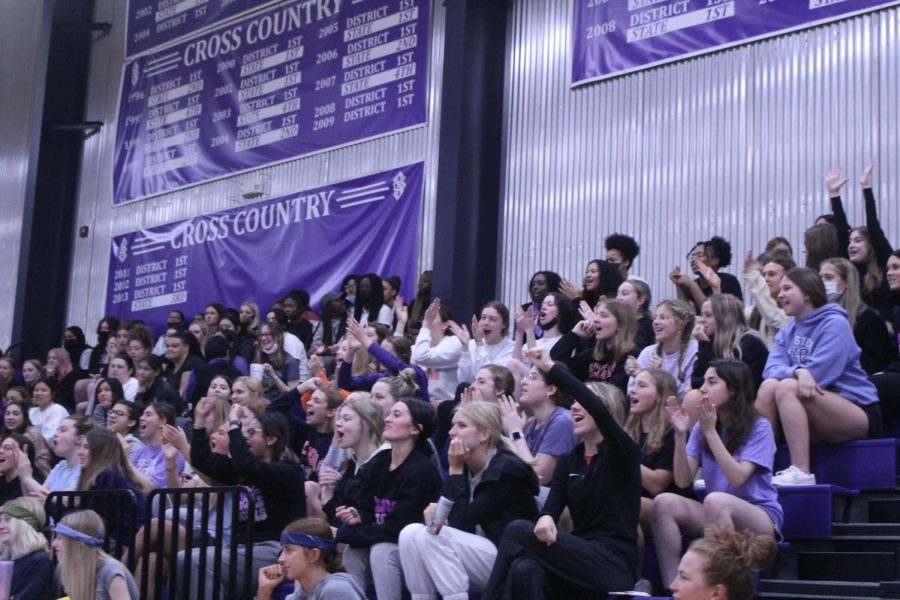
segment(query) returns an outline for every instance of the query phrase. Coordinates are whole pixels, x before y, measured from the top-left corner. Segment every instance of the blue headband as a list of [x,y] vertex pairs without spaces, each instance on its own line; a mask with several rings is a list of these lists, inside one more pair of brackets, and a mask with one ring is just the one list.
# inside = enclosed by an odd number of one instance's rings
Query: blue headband
[[93,537],[82,532],[76,530],[61,523],[51,527],[55,534],[68,537],[84,543],[87,545],[94,547],[100,547],[103,543],[103,537]]
[[301,532],[283,532],[280,539],[281,544],[289,544],[328,551],[332,551],[336,550],[336,545],[334,541],[311,535]]

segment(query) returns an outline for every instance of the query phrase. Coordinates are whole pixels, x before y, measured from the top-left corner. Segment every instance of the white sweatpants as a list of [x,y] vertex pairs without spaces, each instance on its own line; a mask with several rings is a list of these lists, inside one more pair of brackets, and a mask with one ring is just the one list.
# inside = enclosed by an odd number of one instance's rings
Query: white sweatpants
[[491,541],[486,538],[446,526],[442,527],[438,535],[429,534],[424,524],[410,524],[403,529],[399,537],[400,557],[406,583],[413,600],[434,600],[439,593],[444,600],[467,600],[470,592],[480,592],[486,587],[498,550]]

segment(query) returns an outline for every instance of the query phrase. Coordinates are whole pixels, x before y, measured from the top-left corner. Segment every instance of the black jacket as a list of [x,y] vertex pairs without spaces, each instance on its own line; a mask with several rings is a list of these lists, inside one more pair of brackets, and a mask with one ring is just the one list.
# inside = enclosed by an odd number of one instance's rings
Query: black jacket
[[609,413],[601,400],[558,362],[548,374],[548,380],[569,394],[593,417],[604,439],[597,447],[597,453],[589,463],[585,458],[585,445],[581,442],[571,451],[561,456],[554,471],[549,495],[540,515],[551,515],[557,522],[564,509],[568,507],[573,521],[572,535],[588,540],[603,542],[628,564],[636,567],[638,560],[637,533],[642,485],[640,473],[640,449]]
[[539,492],[539,483],[534,470],[513,452],[504,447],[499,447],[475,488],[470,502],[469,471],[467,465],[462,475],[450,475],[443,486],[442,496],[455,502],[448,519],[449,526],[474,534],[476,525],[480,525],[488,539],[498,546],[506,526],[512,521],[518,519],[534,519],[537,514],[537,506],[534,498]]
[[[758,390],[763,380],[763,371],[768,358],[769,351],[760,337],[751,332],[741,337],[739,341],[740,357],[736,355],[728,358],[738,359],[747,364],[753,377],[755,389]],[[713,354],[712,341],[699,341],[696,361],[691,378],[691,388],[700,389],[704,382],[704,376],[711,362],[716,358]]]

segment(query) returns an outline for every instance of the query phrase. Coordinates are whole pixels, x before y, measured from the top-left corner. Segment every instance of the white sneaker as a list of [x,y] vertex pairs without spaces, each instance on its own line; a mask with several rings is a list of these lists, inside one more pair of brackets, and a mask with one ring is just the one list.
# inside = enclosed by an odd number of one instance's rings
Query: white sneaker
[[792,465],[788,468],[778,472],[772,477],[772,485],[781,486],[816,485],[816,480],[815,475],[807,473]]

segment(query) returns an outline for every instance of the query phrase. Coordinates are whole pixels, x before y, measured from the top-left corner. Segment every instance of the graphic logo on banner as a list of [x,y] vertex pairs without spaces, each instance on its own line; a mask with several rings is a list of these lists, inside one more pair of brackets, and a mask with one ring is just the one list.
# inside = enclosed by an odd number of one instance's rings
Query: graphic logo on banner
[[114,204],[124,203],[423,124],[426,118],[429,0],[324,1],[332,10],[317,10],[309,0],[292,0],[151,54],[138,57],[124,67],[117,125],[114,170]]
[[574,2],[572,80],[573,85],[599,80],[739,44],[893,5],[900,4],[900,0],[732,0],[571,0]]
[[189,315],[216,301],[235,308],[245,301],[255,301],[263,311],[291,288],[306,288],[314,302],[326,292],[339,291],[344,275],[374,273],[384,276],[399,275],[404,283],[402,293],[412,297],[416,280],[417,244],[424,172],[422,162],[406,167],[161,226],[117,236],[112,241],[106,312],[122,319],[142,319],[152,327],[163,327],[170,310],[180,310]]
[[[279,0],[129,0],[127,14],[126,56],[130,57],[171,41],[252,10],[260,8]],[[317,10],[322,13],[335,11],[343,0],[319,0]]]

